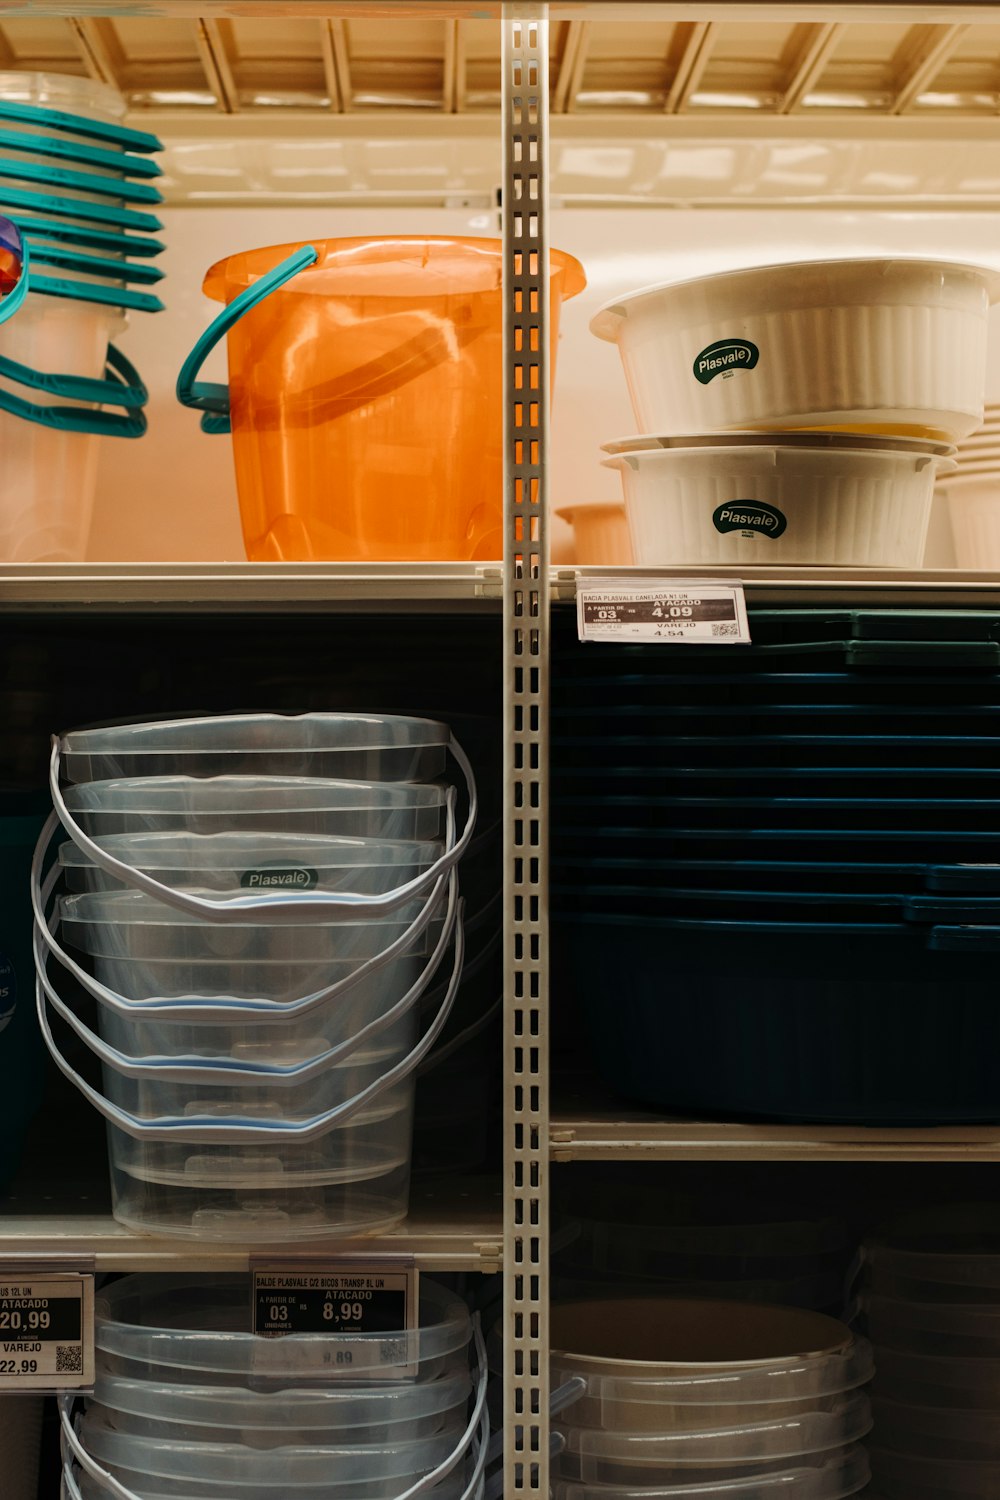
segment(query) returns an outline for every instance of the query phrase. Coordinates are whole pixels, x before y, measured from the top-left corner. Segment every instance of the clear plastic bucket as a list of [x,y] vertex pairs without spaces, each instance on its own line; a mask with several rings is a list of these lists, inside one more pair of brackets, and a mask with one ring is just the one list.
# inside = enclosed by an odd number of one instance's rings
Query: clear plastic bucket
[[[188,1276],[145,1274],[127,1276],[98,1292],[95,1304],[95,1339],[102,1369],[135,1379],[175,1381],[182,1377],[198,1384],[238,1385],[252,1391],[329,1390],[323,1355],[328,1342],[324,1335],[296,1334],[273,1340],[251,1334],[252,1291],[246,1275],[216,1275],[202,1284]],[[350,1379],[338,1378],[338,1390],[371,1379],[371,1373],[399,1364],[417,1365],[417,1374],[407,1385],[421,1384],[454,1369],[457,1355],[465,1369],[473,1329],[467,1306],[460,1298],[427,1278],[421,1278],[418,1327],[407,1333],[402,1330],[342,1335],[351,1353]]]
[[439,838],[443,828],[445,789],[437,785],[398,783],[371,783],[274,776],[147,777],[80,783],[66,788],[65,803],[85,832],[95,838],[125,833],[186,831],[206,835],[228,832],[371,838],[399,840]]
[[62,772],[73,783],[122,777],[183,775],[201,777],[235,774],[324,777],[369,781],[432,781],[444,772],[449,738],[448,726],[433,721],[410,718],[315,713],[296,716],[271,714],[213,716],[201,719],[169,720],[71,732],[61,739]]
[[[385,237],[314,241],[319,259],[269,295],[228,331],[233,447],[245,545],[250,560],[437,560],[494,559],[503,555],[502,488],[502,247],[495,239]],[[284,244],[235,254],[208,270],[203,287],[208,296],[225,304],[273,270],[299,247]],[[550,316],[555,344],[561,302],[584,288],[583,270],[571,256],[552,251]]]
[[857,1448],[817,1466],[785,1468],[779,1471],[727,1480],[707,1486],[697,1482],[682,1482],[676,1485],[631,1483],[609,1486],[562,1479],[554,1480],[551,1487],[551,1500],[777,1500],[781,1496],[792,1495],[797,1500],[841,1500],[863,1489],[869,1480],[868,1457],[863,1448]]
[[[3,454],[3,485],[0,497],[0,560],[15,563],[81,561],[85,558],[96,490],[100,438],[98,434],[56,430],[0,410],[0,450]],[[104,375],[109,342],[125,325],[119,310],[73,299],[29,294],[22,308],[0,328],[0,354],[36,371],[101,379]],[[85,404],[46,396],[47,404],[81,407]],[[23,397],[23,388],[0,378],[0,387]]]
[[878,1397],[873,1404],[879,1442],[889,1448],[915,1456],[946,1457],[963,1462],[968,1461],[1000,1463],[1000,1415],[997,1408],[962,1410],[911,1405]]
[[865,1299],[865,1308],[868,1333],[875,1345],[913,1354],[946,1357],[1000,1360],[1000,1304],[920,1304],[873,1296]]
[[[442,852],[442,845],[430,841],[410,842],[300,836],[254,832],[204,835],[181,832],[98,836],[97,841],[109,854],[172,887],[238,893],[246,890],[279,893],[285,890],[344,890],[383,894],[418,877]],[[100,868],[70,840],[58,848],[66,888],[77,891],[122,891],[122,883]]]
[[947,1456],[936,1459],[891,1451],[878,1444],[870,1448],[873,1481],[882,1500],[994,1500],[1000,1489],[1000,1462],[962,1462]]

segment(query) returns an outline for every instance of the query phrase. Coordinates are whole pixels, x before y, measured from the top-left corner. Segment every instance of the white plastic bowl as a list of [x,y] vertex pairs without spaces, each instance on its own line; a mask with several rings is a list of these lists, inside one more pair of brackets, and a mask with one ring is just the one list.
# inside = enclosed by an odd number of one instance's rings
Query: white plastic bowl
[[617,502],[592,502],[557,509],[556,514],[574,528],[573,561],[578,565],[612,566],[631,565],[633,561],[632,547],[624,505]]
[[600,309],[589,326],[596,336],[618,344],[638,426],[645,433],[750,427],[861,430],[940,438],[953,442],[973,432],[982,423],[989,305],[998,292],[995,274],[979,268],[926,260],[866,259],[796,263],[743,270],[639,290]]
[[936,476],[954,464],[931,444],[915,442],[910,450],[898,446],[853,448],[847,438],[837,445],[783,444],[779,436],[770,444],[744,444],[738,439],[720,440],[717,446],[655,448],[622,453],[605,461],[621,474],[636,564],[840,564],[879,567],[919,567],[923,556]]

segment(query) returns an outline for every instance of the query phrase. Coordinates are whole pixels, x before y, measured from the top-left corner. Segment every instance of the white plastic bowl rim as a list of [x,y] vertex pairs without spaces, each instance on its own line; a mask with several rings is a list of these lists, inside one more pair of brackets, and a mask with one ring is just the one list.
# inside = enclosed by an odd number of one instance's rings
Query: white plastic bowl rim
[[874,451],[918,453],[941,458],[950,458],[964,446],[913,437],[897,437],[858,433],[779,430],[769,432],[758,429],[744,430],[727,429],[723,431],[665,435],[634,435],[611,440],[601,445],[601,450],[615,456],[625,454],[669,449],[779,447],[842,451]]
[[[694,289],[706,289],[710,294],[719,289],[732,290],[738,302],[759,282],[766,288],[766,300],[776,308],[795,305],[788,301],[789,272],[848,280],[855,278],[885,279],[895,273],[923,272],[929,284],[946,276],[976,281],[986,291],[991,303],[1000,299],[1000,272],[971,263],[902,256],[890,257],[882,256],[792,261],[720,271],[709,275],[647,285],[613,299],[597,310],[590,321],[590,330],[599,338],[615,343],[618,330],[641,302],[656,298],[662,300],[683,297]],[[865,289],[865,297],[876,302],[884,299],[884,290],[870,284]]]

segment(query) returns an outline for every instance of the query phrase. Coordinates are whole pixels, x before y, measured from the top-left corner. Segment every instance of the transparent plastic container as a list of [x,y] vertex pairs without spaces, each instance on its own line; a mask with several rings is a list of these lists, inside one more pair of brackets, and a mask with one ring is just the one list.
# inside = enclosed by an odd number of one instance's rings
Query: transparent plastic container
[[[434,841],[390,841],[240,832],[200,835],[181,830],[177,832],[109,835],[96,840],[108,854],[174,888],[242,894],[248,891],[277,895],[286,890],[345,890],[381,895],[415,879],[439,857],[444,846]],[[126,885],[103,870],[70,840],[59,846],[58,855],[68,890],[121,892]]]
[[[95,497],[101,438],[98,434],[62,431],[0,411],[0,448],[3,454],[4,485],[0,510],[0,561],[18,563],[82,561],[86,554]],[[0,354],[37,371],[98,379],[104,376],[109,341],[125,327],[123,315],[115,309],[80,300],[30,294],[15,316],[0,326]],[[93,408],[93,404],[47,396],[48,404]],[[0,379],[0,387],[23,398],[24,388]]]
[[[246,1275],[215,1275],[200,1283],[182,1275],[129,1275],[98,1292],[95,1304],[95,1340],[102,1370],[135,1379],[173,1382],[182,1377],[200,1385],[238,1385],[252,1391],[330,1390],[331,1386],[323,1360],[326,1336],[300,1333],[273,1340],[251,1334],[252,1291]],[[419,1327],[407,1333],[401,1330],[341,1335],[352,1353],[350,1378],[339,1376],[335,1388],[341,1392],[396,1363],[417,1364],[417,1374],[406,1385],[418,1385],[454,1370],[456,1355],[465,1369],[473,1330],[467,1306],[459,1297],[427,1278],[420,1278]]]
[[1000,1358],[956,1358],[906,1353],[883,1346],[878,1349],[878,1377],[876,1392],[913,1406],[929,1406],[939,1408],[982,1409],[991,1408],[1000,1412]]
[[[394,1500],[418,1479],[420,1475],[396,1476],[374,1480],[350,1481],[346,1495],[335,1479],[317,1486],[296,1484],[288,1481],[250,1486],[154,1476],[109,1464],[110,1473],[143,1500]],[[464,1500],[471,1475],[471,1459],[426,1492],[433,1500]],[[120,1500],[119,1494],[106,1485],[85,1475],[79,1481],[80,1500]],[[482,1500],[485,1484],[480,1480],[473,1492],[473,1500]]]
[[880,1440],[878,1446],[873,1445],[870,1450],[873,1480],[882,1500],[995,1500],[1000,1490],[1000,1462],[963,1462],[944,1456],[935,1459],[896,1452],[882,1447]]
[[[187,963],[220,960],[241,964],[261,962],[294,963],[361,962],[384,951],[418,916],[423,903],[409,902],[390,917],[367,917],[351,921],[269,922],[248,916],[248,921],[220,923],[186,915],[160,901],[136,891],[90,892],[63,898],[59,904],[59,922],[68,944],[98,960],[108,957]],[[104,983],[98,961],[94,968]]]
[[367,1432],[319,1429],[298,1426],[293,1418],[284,1429],[276,1427],[256,1429],[252,1426],[211,1426],[203,1421],[195,1428],[186,1421],[172,1421],[153,1415],[143,1416],[107,1408],[95,1402],[89,1407],[107,1427],[145,1442],[192,1443],[226,1446],[238,1445],[250,1451],[269,1453],[273,1449],[331,1447],[336,1451],[345,1447],[382,1449],[418,1445],[444,1437],[456,1443],[467,1425],[467,1398],[454,1405],[452,1409],[422,1424],[422,1432],[387,1425]]
[[875,1346],[922,1355],[1000,1360],[1000,1307],[996,1304],[919,1304],[874,1296],[865,1299],[867,1330]]
[[868,1458],[864,1449],[858,1447],[845,1454],[815,1466],[788,1468],[773,1472],[725,1480],[706,1486],[700,1483],[683,1482],[677,1485],[646,1485],[630,1483],[611,1486],[592,1484],[558,1478],[552,1482],[551,1500],[777,1500],[781,1496],[793,1495],[795,1500],[841,1500],[862,1490],[870,1477]]
[[1000,1304],[1000,1213],[983,1206],[951,1206],[944,1216],[921,1215],[908,1220],[899,1229],[866,1247],[865,1255],[870,1287],[874,1295],[918,1303],[945,1303]]
[[[382,1442],[386,1444],[426,1437],[449,1425],[459,1411],[464,1415],[473,1384],[467,1369],[429,1381],[407,1384],[378,1384],[365,1388],[331,1382],[326,1389],[263,1393],[232,1386],[211,1386],[130,1379],[105,1373],[100,1362],[93,1395],[103,1406],[140,1422],[187,1429],[189,1439],[229,1430],[229,1440],[265,1447],[288,1443],[344,1442],[346,1433],[352,1443]],[[308,1439],[294,1434],[313,1434]]]
[[85,832],[95,839],[111,834],[185,830],[196,835],[230,832],[359,837],[400,840],[438,838],[442,831],[446,791],[439,785],[342,781],[307,777],[221,775],[212,777],[144,777],[82,783],[65,788],[65,802]]
[[[728,1301],[654,1298],[614,1299],[562,1304],[551,1309],[551,1379],[556,1386],[575,1376],[586,1379],[587,1391],[565,1411],[566,1423],[625,1434],[683,1433],[790,1419],[803,1412],[836,1412],[848,1395],[868,1382],[874,1370],[870,1346],[833,1318],[803,1310]],[[671,1350],[671,1361],[661,1358],[664,1348]]]
[[702,1465],[674,1464],[667,1458],[647,1464],[631,1463],[616,1455],[593,1452],[576,1452],[567,1447],[552,1462],[557,1477],[587,1484],[594,1484],[616,1488],[632,1485],[645,1479],[647,1483],[669,1487],[686,1484],[709,1487],[772,1473],[789,1464],[802,1469],[821,1466],[847,1454],[850,1450],[828,1449],[812,1455],[790,1455],[785,1459],[706,1462]]
[[413,1480],[445,1461],[454,1451],[465,1426],[399,1445],[319,1445],[307,1447],[285,1446],[268,1449],[254,1448],[235,1443],[219,1444],[188,1440],[147,1439],[111,1426],[115,1414],[91,1406],[84,1419],[79,1433],[86,1449],[102,1463],[156,1477],[193,1481],[221,1482],[234,1489],[242,1485],[251,1495],[261,1486],[272,1488],[283,1481],[299,1486],[345,1485],[392,1478]]
[[63,774],[73,782],[140,776],[208,776],[238,774],[301,776],[370,781],[432,781],[444,772],[450,731],[443,723],[413,718],[337,713],[312,713],[295,716],[268,714],[218,716],[123,725],[71,732],[61,739]]
[[933,1458],[947,1457],[955,1460],[1000,1463],[1000,1413],[995,1406],[989,1409],[945,1409],[926,1406],[913,1406],[878,1396],[873,1405],[879,1442],[893,1450]]

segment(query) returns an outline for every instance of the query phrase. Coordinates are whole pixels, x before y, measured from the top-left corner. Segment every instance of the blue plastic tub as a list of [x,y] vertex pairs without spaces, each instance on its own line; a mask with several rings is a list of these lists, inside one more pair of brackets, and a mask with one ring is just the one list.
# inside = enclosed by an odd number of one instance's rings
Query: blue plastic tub
[[996,980],[1000,929],[770,922],[735,922],[603,914],[584,905],[554,922],[555,972],[563,1003],[582,1012],[590,1035],[594,1066],[616,1094],[656,1110],[804,1122],[897,1125],[1000,1122],[1000,994]]

